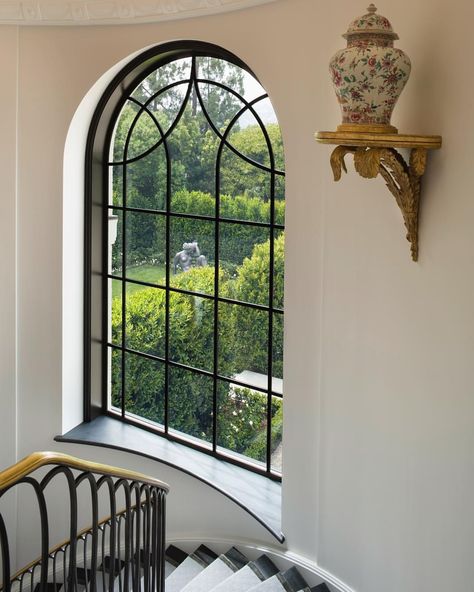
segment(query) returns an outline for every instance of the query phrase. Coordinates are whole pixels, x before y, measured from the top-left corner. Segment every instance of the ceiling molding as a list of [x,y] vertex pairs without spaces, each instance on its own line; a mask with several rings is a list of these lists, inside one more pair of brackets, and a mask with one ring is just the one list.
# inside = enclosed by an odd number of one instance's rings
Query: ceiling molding
[[29,25],[77,25],[122,24],[156,22],[208,15],[237,10],[277,1],[278,0],[27,0],[23,1],[5,0],[0,0],[0,24]]

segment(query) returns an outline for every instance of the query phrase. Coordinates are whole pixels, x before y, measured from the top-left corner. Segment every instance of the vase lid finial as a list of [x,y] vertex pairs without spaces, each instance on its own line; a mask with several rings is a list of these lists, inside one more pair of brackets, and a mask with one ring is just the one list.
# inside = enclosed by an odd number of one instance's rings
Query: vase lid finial
[[355,36],[382,36],[389,40],[394,40],[398,39],[398,35],[394,32],[390,22],[383,16],[377,13],[377,7],[372,2],[367,9],[367,13],[359,17],[352,21],[343,37],[349,40]]

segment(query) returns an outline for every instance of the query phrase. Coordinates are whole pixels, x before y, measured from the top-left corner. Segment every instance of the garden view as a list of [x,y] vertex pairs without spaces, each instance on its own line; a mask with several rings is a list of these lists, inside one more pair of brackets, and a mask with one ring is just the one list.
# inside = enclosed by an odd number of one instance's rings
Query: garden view
[[[207,57],[190,57],[170,62],[149,74],[129,96],[116,123],[110,167],[112,184],[110,211],[117,223],[117,236],[110,250],[111,338],[110,348],[111,408],[160,428],[167,422],[171,434],[183,435],[205,447],[211,447],[215,435],[218,450],[266,464],[269,443],[272,470],[279,473],[282,429],[284,224],[284,156],[279,126],[268,98],[259,83],[245,70],[222,59]],[[165,412],[165,392],[169,406]]]

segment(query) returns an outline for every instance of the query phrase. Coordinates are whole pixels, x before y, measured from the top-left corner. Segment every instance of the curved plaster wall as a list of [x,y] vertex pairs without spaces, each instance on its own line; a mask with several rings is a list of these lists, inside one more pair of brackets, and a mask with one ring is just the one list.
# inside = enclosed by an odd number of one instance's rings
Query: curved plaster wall
[[[16,419],[16,429],[1,430],[0,444],[20,457],[33,450],[52,448],[52,438],[71,421],[75,409],[63,407],[63,397],[71,404],[78,388],[79,356],[63,357],[63,342],[75,341],[74,313],[62,309],[62,285],[75,285],[76,303],[80,303],[80,282],[62,258],[63,248],[77,242],[81,223],[79,203],[63,202],[63,151],[70,123],[82,99],[101,76],[123,59],[146,46],[176,39],[197,39],[221,45],[241,57],[255,71],[272,98],[283,131],[287,161],[286,380],[283,521],[288,549],[311,559],[360,592],[471,589],[474,576],[471,547],[474,536],[474,517],[471,498],[474,485],[474,365],[474,322],[472,312],[474,297],[474,202],[471,197],[474,121],[464,102],[473,87],[465,73],[474,9],[468,0],[458,1],[455,22],[452,7],[438,0],[401,1],[379,9],[391,19],[413,64],[413,75],[395,111],[394,123],[401,131],[443,134],[444,148],[430,157],[421,212],[419,264],[410,261],[399,211],[380,179],[368,183],[351,172],[340,184],[333,184],[328,163],[329,149],[314,144],[313,131],[335,128],[340,118],[327,75],[327,60],[344,42],[339,36],[357,12],[349,0],[328,5],[314,0],[281,0],[249,9],[195,19],[118,27],[25,27],[1,30],[0,49],[17,67],[4,70],[5,102],[9,114],[0,143],[8,157],[0,165],[11,185],[3,187],[10,222],[2,217],[3,262],[16,270],[15,298],[7,289],[0,296],[17,359],[9,361],[2,379],[6,416]],[[171,485],[169,530],[172,537],[243,538],[263,543],[267,534],[237,508],[193,480],[160,465],[116,452],[63,445],[64,451],[157,474]],[[29,532],[26,512],[19,520],[20,549]],[[63,212],[77,224],[76,234],[63,233]]]
[[10,1],[6,4],[0,2],[0,24],[41,25],[64,25],[127,24],[133,23],[156,22],[208,15],[234,11],[275,1],[275,0],[122,0],[76,0],[72,1],[62,0],[37,0],[28,2]]

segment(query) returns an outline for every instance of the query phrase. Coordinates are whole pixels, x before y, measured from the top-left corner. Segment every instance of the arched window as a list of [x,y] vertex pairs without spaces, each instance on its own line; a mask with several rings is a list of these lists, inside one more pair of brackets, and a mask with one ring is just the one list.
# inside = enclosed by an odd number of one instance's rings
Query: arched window
[[151,49],[134,60],[114,79],[98,106],[89,133],[86,170],[86,316],[85,335],[86,421],[101,412],[275,478],[281,474],[283,370],[284,156],[279,126],[268,96],[248,67],[233,55],[216,46],[195,42],[178,42]]

